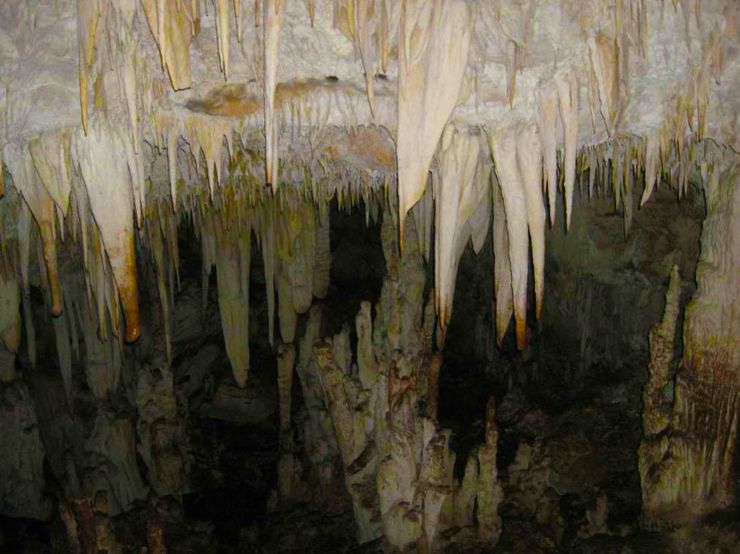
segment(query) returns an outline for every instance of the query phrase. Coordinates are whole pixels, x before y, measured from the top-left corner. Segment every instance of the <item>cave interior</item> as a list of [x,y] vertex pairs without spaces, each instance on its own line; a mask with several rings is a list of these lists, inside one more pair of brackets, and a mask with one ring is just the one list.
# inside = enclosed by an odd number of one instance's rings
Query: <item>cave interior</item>
[[740,452],[737,447],[740,404],[740,2],[725,0],[5,0],[0,9],[0,551],[24,553],[477,553],[740,553]]

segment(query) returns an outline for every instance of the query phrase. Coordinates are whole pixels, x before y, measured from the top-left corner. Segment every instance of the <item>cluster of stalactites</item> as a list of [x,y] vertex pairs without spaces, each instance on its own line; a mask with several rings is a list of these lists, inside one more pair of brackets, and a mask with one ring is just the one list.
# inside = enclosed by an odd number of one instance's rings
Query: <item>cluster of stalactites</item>
[[527,288],[530,259],[534,273],[535,316],[542,316],[544,292],[545,238],[548,205],[552,224],[556,223],[558,182],[564,194],[563,203],[566,229],[576,190],[584,198],[612,196],[616,210],[623,212],[625,239],[629,233],[635,210],[646,203],[655,188],[665,180],[681,197],[686,194],[690,182],[698,182],[703,164],[704,149],[696,134],[690,135],[678,144],[669,133],[654,133],[645,138],[621,136],[601,144],[570,151],[552,152],[554,168],[548,169],[549,157],[541,125],[531,124],[489,132],[487,144],[478,133],[449,124],[445,129],[431,174],[433,185],[413,208],[421,251],[428,260],[432,232],[435,228],[435,285],[439,327],[438,338],[442,347],[446,327],[450,319],[458,261],[469,240],[476,253],[481,249],[489,227],[491,204],[493,212],[494,279],[496,302],[496,333],[499,346],[514,315],[517,345],[521,350],[526,345]]
[[[163,93],[162,81],[141,83],[153,74],[150,67],[142,67],[136,52],[144,38],[139,36],[133,22],[140,3],[134,0],[112,3],[95,0],[78,0],[77,5],[78,16],[79,84],[83,128],[87,131],[90,108],[90,90],[92,85],[95,110],[105,109],[105,98],[100,98],[98,81],[107,69],[113,69],[119,76],[127,97],[132,127],[136,127],[139,116],[136,93],[137,86],[147,95],[145,111],[151,112],[152,95],[160,99]],[[189,46],[200,30],[201,2],[194,0],[141,0],[141,9],[159,51],[162,69],[169,77],[169,83],[174,90],[188,89],[192,84]],[[262,44],[254,47],[262,49],[265,144],[265,181],[277,188],[279,120],[275,111],[279,38],[286,8],[287,0],[263,0],[261,10],[259,3],[255,3],[255,25],[263,28]],[[229,78],[230,48],[232,9],[238,38],[241,42],[244,19],[244,9],[241,0],[213,0],[218,48],[219,67],[225,79]],[[109,50],[108,44],[118,45]],[[114,67],[107,66],[111,59]]]
[[201,244],[203,275],[203,312],[206,308],[209,278],[214,266],[217,273],[219,310],[226,349],[236,381],[241,387],[246,384],[249,367],[249,325],[250,265],[253,237],[261,252],[264,268],[268,311],[267,334],[273,344],[277,308],[280,336],[283,343],[294,343],[297,315],[308,311],[314,298],[322,298],[327,294],[330,263],[328,198],[319,200],[307,189],[299,190],[283,186],[275,195],[268,190],[247,195],[239,182],[229,182],[217,190],[213,197],[202,189],[184,189],[177,214],[173,212],[166,197],[151,203],[146,223],[149,248],[154,259],[163,318],[170,356],[174,302],[173,288],[178,282],[177,223],[191,223]]
[[[450,318],[458,260],[469,238],[477,251],[483,243],[493,205],[497,335],[500,342],[514,315],[517,346],[525,346],[529,257],[531,251],[537,318],[542,313],[545,221],[555,224],[558,188],[562,189],[566,229],[571,222],[575,186],[588,174],[589,194],[608,187],[625,216],[625,234],[632,221],[635,189],[644,183],[640,205],[663,178],[685,193],[696,165],[695,142],[704,136],[710,81],[721,73],[723,39],[732,34],[733,22],[703,32],[699,63],[685,87],[678,87],[664,111],[664,125],[640,139],[620,134],[621,117],[628,102],[629,48],[645,53],[648,33],[644,0],[623,0],[613,14],[613,25],[588,37],[584,71],[560,72],[541,86],[530,121],[482,133],[450,121],[456,106],[464,99],[474,6],[461,0],[334,0],[334,25],[353,42],[366,75],[367,101],[363,109],[352,87],[325,81],[277,82],[278,45],[288,0],[266,0],[255,4],[255,22],[262,26],[263,95],[243,99],[236,113],[162,108],[166,89],[139,53],[144,41],[134,21],[140,7],[160,52],[160,61],[174,90],[190,87],[189,45],[200,29],[201,3],[193,0],[171,2],[78,0],[79,78],[83,130],[57,130],[6,147],[3,154],[23,201],[18,229],[36,222],[42,246],[40,267],[48,287],[52,315],[59,315],[67,303],[60,284],[56,245],[67,229],[82,246],[88,301],[101,335],[135,340],[139,333],[135,247],[136,221],[153,256],[169,345],[178,261],[176,232],[182,217],[198,223],[204,231],[204,267],[216,266],[223,282],[232,281],[242,297],[218,300],[235,314],[226,340],[239,383],[246,379],[248,287],[250,233],[232,233],[233,226],[256,231],[265,258],[272,339],[275,289],[297,311],[307,309],[313,288],[296,276],[316,273],[308,270],[326,231],[326,201],[335,194],[341,208],[364,203],[368,218],[375,217],[390,190],[389,175],[398,170],[398,222],[402,230],[407,211],[415,209],[420,246],[428,260],[435,228],[435,285],[441,344]],[[372,126],[355,128],[344,143],[311,151],[311,159],[280,157],[283,168],[278,176],[278,136],[287,134],[313,144],[329,120],[359,121],[362,109],[391,129],[396,124],[395,160],[378,143]],[[214,0],[220,69],[228,79],[231,8],[241,41],[245,8],[239,0]],[[383,120],[374,89],[374,75],[385,72],[395,40],[398,44],[397,121]],[[171,208],[162,203],[158,182],[151,191],[144,171],[145,135],[167,151]],[[610,141],[578,151],[581,84],[587,89],[593,128],[601,118]],[[28,290],[29,233],[24,234],[9,267],[16,267],[22,290]],[[265,155],[255,149],[249,133],[261,121],[266,133]],[[509,65],[511,103],[520,50],[515,44]],[[290,310],[286,309],[281,334],[286,342],[292,342]],[[302,183],[301,191],[276,192],[278,183]],[[699,2],[687,2],[683,14],[699,10]],[[313,18],[315,3],[306,0],[307,12]],[[372,170],[351,169],[357,160]],[[118,333],[122,318],[127,329]],[[426,187],[431,168],[432,186]]]
[[[17,269],[25,288],[28,282],[28,273],[30,233],[20,233],[25,214],[30,214],[35,222],[41,241],[40,259],[43,279],[50,293],[50,308],[53,316],[60,316],[65,305],[57,258],[57,238],[63,241],[68,232],[75,244],[79,238],[89,299],[95,299],[101,336],[107,336],[105,320],[111,320],[114,336],[122,336],[129,342],[136,340],[140,332],[134,239],[135,183],[132,176],[137,174],[138,165],[127,133],[121,136],[103,120],[96,120],[89,126],[87,138],[81,130],[73,131],[64,129],[43,134],[22,145],[10,145],[5,151],[14,186],[22,199],[19,221]],[[118,333],[122,314],[125,321],[125,333]]]
[[[0,294],[3,316],[0,326],[4,348],[15,353],[20,346],[21,305],[28,359],[33,366],[36,362],[35,329],[30,290],[32,286],[41,285],[49,308],[66,398],[72,400],[72,365],[74,358],[81,360],[80,337],[84,339],[84,365],[89,388],[97,398],[103,398],[118,386],[123,339],[138,331],[138,306],[134,256],[133,245],[133,224],[114,240],[96,221],[110,221],[111,228],[127,218],[133,223],[133,208],[130,200],[122,206],[114,193],[102,209],[100,200],[88,196],[92,175],[84,169],[83,155],[76,141],[80,138],[68,130],[33,138],[27,149],[13,148],[8,150],[13,186],[7,188],[0,204],[4,222],[0,239],[0,272],[2,284]],[[130,188],[128,181],[117,181],[115,171],[106,177],[120,186]],[[118,209],[118,220],[105,210]],[[38,264],[30,255],[38,251]],[[134,297],[125,289],[130,286]]]

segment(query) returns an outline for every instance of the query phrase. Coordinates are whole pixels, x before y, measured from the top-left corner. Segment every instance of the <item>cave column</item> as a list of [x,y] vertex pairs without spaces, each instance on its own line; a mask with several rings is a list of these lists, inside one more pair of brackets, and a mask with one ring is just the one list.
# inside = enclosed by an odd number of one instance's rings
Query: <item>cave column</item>
[[[673,405],[666,408],[656,396],[662,393],[671,376],[666,361],[666,338],[657,339],[658,331],[651,333],[651,375],[645,392],[646,400],[643,414],[645,437],[640,448],[640,466],[643,495],[643,525],[654,528],[670,523],[690,523],[707,514],[731,508],[736,500],[733,466],[736,455],[737,428],[740,411],[740,268],[740,167],[736,155],[729,164],[726,152],[708,151],[708,170],[703,172],[707,212],[702,231],[700,257],[696,273],[697,289],[686,310],[683,331],[683,356],[675,379]],[[675,312],[673,294],[669,292],[666,313]]]

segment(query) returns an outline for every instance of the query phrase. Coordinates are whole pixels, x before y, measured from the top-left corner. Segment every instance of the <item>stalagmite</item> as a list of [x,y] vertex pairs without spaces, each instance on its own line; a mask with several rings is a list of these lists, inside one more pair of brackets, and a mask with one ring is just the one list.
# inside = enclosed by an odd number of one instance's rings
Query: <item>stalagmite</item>
[[0,263],[0,339],[4,348],[12,353],[16,353],[20,345],[21,336],[20,297],[20,290],[16,278],[10,271],[2,269],[2,265]]
[[574,188],[576,175],[576,161],[578,141],[579,101],[579,84],[576,75],[572,73],[562,79],[556,81],[560,104],[560,111],[564,134],[564,181],[566,229],[570,229]]
[[[646,432],[638,453],[643,498],[641,524],[647,528],[655,528],[684,523],[692,524],[709,514],[723,511],[735,505],[737,496],[733,468],[736,456],[738,425],[740,417],[740,390],[736,370],[740,363],[739,337],[740,317],[735,308],[740,300],[740,283],[737,278],[740,261],[740,251],[735,246],[740,238],[737,215],[740,211],[740,168],[737,157],[710,143],[704,146],[706,169],[702,174],[707,213],[701,232],[701,252],[696,272],[698,286],[685,310],[683,330],[683,349],[680,370],[673,377],[674,331],[680,317],[680,281],[677,269],[672,272],[663,321],[652,330],[650,336],[650,377],[644,391],[643,427]],[[662,395],[666,384],[672,380],[674,389],[670,403],[664,402]]]
[[489,139],[499,183],[501,188],[506,215],[509,245],[509,255],[511,266],[514,309],[516,328],[516,341],[518,349],[523,349],[526,342],[526,323],[528,256],[527,210],[522,179],[517,162],[517,147],[515,137],[510,132],[505,134],[501,133],[489,132]]
[[398,52],[398,119],[396,143],[398,163],[399,222],[402,236],[406,214],[423,195],[432,158],[448,118],[458,102],[470,45],[469,8],[466,3],[458,0],[443,1],[410,0],[402,4]]
[[279,154],[278,142],[279,136],[279,119],[275,110],[275,91],[277,83],[278,53],[279,40],[285,12],[287,0],[264,0],[263,11],[264,55],[264,114],[266,147],[265,152],[266,174],[266,182],[272,186],[273,192],[277,190],[279,180],[278,176]]
[[126,159],[119,154],[123,149],[122,140],[105,124],[98,122],[90,127],[88,138],[76,135],[74,146],[81,173],[85,182],[91,211],[97,223],[120,298],[126,325],[125,340],[132,343],[139,337],[140,329],[134,236],[133,209],[134,202],[129,170]]
[[498,513],[498,507],[503,498],[503,490],[498,478],[497,464],[498,440],[498,432],[495,420],[495,400],[492,396],[488,402],[486,410],[485,427],[485,442],[478,450],[477,454],[479,469],[477,488],[477,520],[479,536],[490,546],[494,546],[497,542],[502,529],[502,520]]
[[279,450],[280,458],[278,464],[278,486],[281,498],[286,499],[292,496],[294,487],[295,459],[293,455],[293,442],[291,426],[291,407],[293,376],[296,354],[294,344],[281,344],[278,348],[277,358],[278,374],[279,416]]

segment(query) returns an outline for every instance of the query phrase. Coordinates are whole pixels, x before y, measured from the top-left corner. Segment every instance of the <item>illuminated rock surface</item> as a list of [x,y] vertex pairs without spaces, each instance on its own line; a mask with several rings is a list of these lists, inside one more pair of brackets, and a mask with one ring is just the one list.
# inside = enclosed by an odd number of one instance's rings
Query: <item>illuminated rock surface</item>
[[[53,543],[60,529],[73,551],[124,548],[222,550],[264,543],[266,551],[301,550],[301,521],[327,520],[309,544],[419,551],[477,551],[497,545],[506,551],[630,548],[708,548],[701,524],[737,509],[737,424],[740,413],[740,6],[735,0],[42,0],[0,3],[0,385],[3,439],[0,457],[0,509],[3,519],[0,545],[14,548],[39,530]],[[719,551],[737,529],[720,525],[714,538]],[[274,530],[297,522],[283,543]]]

